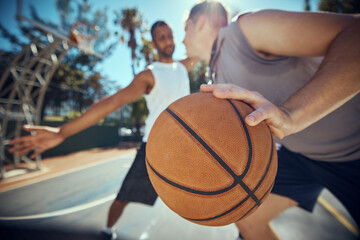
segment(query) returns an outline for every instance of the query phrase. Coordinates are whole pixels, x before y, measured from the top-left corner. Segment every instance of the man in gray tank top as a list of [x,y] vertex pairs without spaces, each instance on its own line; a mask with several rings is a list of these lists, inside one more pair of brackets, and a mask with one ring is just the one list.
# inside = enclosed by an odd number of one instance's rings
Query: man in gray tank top
[[245,101],[256,109],[244,119],[248,125],[253,126],[264,120],[268,124],[277,142],[283,146],[278,150],[279,167],[272,194],[259,208],[255,213],[236,223],[239,230],[245,239],[279,239],[269,226],[269,222],[288,207],[298,206],[311,212],[321,190],[326,187],[344,204],[359,226],[360,220],[360,141],[360,53],[360,19],[350,15],[319,13],[303,13],[268,10],[245,14],[238,17],[236,21],[227,26],[227,12],[221,3],[205,1],[194,6],[191,10],[185,26],[186,35],[183,42],[186,46],[189,57],[197,56],[209,62],[213,85],[201,85],[201,92],[212,92],[217,98],[231,98]]

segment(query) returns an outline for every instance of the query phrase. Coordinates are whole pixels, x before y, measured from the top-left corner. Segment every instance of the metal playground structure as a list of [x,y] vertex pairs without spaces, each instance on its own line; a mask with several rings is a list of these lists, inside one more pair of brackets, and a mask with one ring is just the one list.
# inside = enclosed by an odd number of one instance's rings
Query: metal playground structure
[[[87,6],[85,1],[76,0],[68,1],[59,0],[50,2],[55,5],[59,14],[59,22],[56,27],[45,24],[37,19],[33,19],[26,13],[26,9],[30,9],[35,4],[30,1],[22,0],[17,0],[17,9],[16,18],[19,24],[26,24],[31,25],[38,29],[42,34],[33,40],[20,51],[12,60],[0,77],[0,178],[5,178],[13,174],[6,174],[12,170],[20,170],[21,174],[41,169],[41,157],[37,157],[34,161],[25,155],[19,156],[7,152],[6,149],[11,139],[20,137],[23,123],[34,125],[40,124],[41,113],[45,95],[53,76],[62,60],[73,46],[77,47],[85,54],[91,54],[99,58],[103,58],[103,56],[94,50],[94,43],[98,36],[100,29],[95,25],[80,20],[84,10]],[[65,3],[70,4],[72,8],[77,9],[75,13],[75,17],[71,16],[69,11],[65,11],[69,5],[64,5]],[[25,167],[19,168],[22,162],[27,163]]]

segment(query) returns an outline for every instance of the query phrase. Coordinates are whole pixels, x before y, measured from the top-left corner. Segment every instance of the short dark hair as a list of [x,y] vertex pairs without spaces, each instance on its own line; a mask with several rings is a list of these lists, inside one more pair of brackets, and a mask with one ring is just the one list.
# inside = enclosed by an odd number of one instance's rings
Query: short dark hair
[[188,18],[196,22],[197,21],[199,16],[201,15],[205,15],[210,19],[211,23],[214,27],[216,27],[220,28],[228,25],[228,12],[224,6],[220,2],[214,1],[208,1],[206,0],[202,2],[195,5],[191,10]]
[[155,32],[158,26],[166,26],[170,27],[169,26],[165,21],[160,21],[162,20],[158,21],[157,21],[152,25],[151,30],[151,35],[153,40],[154,40],[155,34]]

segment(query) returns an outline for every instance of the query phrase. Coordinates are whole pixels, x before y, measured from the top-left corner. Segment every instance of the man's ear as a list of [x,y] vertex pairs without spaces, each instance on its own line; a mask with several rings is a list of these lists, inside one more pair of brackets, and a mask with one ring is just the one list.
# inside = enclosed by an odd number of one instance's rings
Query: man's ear
[[198,31],[202,30],[207,23],[208,23],[208,19],[203,15],[198,16],[198,19],[197,19],[195,27],[197,31]]
[[151,43],[153,48],[156,49],[156,44],[153,39]]

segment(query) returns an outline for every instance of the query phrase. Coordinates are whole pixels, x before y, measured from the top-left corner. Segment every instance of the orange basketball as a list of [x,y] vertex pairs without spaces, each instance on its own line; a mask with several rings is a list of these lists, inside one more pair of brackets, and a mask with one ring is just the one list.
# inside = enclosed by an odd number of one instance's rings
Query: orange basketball
[[157,119],[150,133],[146,149],[146,162],[149,176],[155,190],[166,205],[180,216],[194,223],[211,226],[220,226],[233,223],[253,213],[271,192],[277,170],[277,153],[274,141],[268,127],[264,122],[254,127],[247,126],[244,121],[244,116],[253,111],[251,107],[243,102],[235,100],[216,99],[211,93],[195,93],[180,99],[170,105]]

